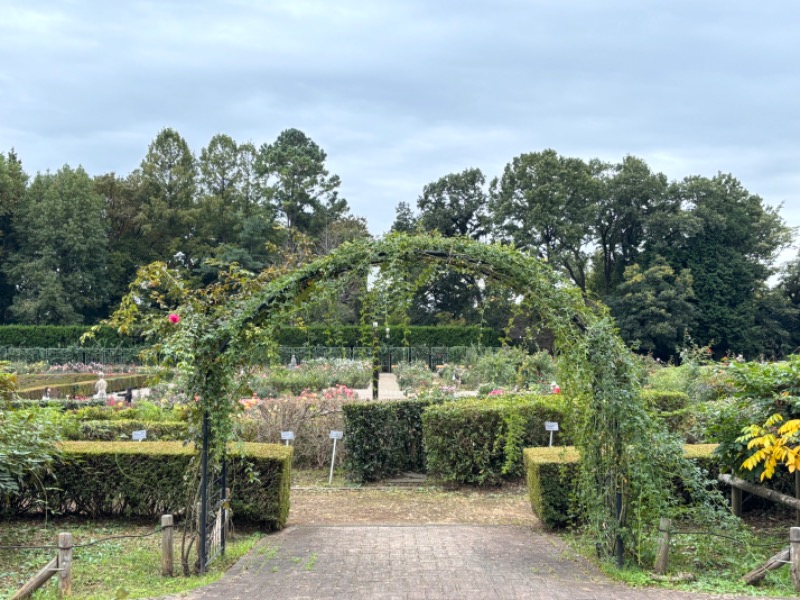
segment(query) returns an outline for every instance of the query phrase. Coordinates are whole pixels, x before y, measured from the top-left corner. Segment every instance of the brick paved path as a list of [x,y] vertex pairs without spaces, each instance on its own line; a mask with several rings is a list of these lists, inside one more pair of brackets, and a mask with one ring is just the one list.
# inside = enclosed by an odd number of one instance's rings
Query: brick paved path
[[289,599],[408,600],[561,600],[615,599],[626,600],[703,600],[723,596],[648,589],[632,589],[610,582],[586,561],[574,557],[561,541],[530,527],[457,525],[453,526],[294,526],[264,539],[219,582],[181,597],[191,600]]
[[[298,524],[265,538],[218,582],[199,590],[161,600],[340,600],[579,600],[602,599],[637,600],[702,600],[724,598],[719,595],[629,588],[611,582],[585,560],[574,556],[559,539],[530,526],[420,525],[355,525],[313,526]],[[393,375],[382,374],[379,386],[382,400],[402,396]],[[372,396],[368,389],[360,391],[367,399]],[[723,596],[730,600],[741,600],[735,596]]]

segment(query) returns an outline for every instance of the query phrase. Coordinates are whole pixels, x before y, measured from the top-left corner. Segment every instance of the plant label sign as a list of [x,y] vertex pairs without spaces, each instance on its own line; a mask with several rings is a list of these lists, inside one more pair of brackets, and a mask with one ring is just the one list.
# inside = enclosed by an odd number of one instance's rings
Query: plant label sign
[[333,441],[333,447],[329,478],[329,486],[332,482],[336,457],[336,452],[337,440],[342,439],[343,437],[343,431],[339,431],[331,430],[329,436]]
[[545,421],[545,430],[550,432],[549,435],[549,446],[552,447],[553,441],[554,432],[559,431],[559,426],[557,422]]
[[132,432],[131,439],[134,441],[141,441],[147,438],[147,431],[145,430],[137,430]]
[[295,435],[293,431],[282,431],[280,432],[281,440],[293,440],[295,439]]

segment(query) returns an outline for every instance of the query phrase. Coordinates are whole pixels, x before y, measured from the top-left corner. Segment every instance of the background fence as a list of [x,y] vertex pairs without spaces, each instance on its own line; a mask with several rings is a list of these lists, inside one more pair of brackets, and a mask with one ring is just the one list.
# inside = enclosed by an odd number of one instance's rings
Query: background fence
[[[0,360],[4,361],[29,363],[44,362],[51,364],[80,363],[121,364],[141,364],[140,348],[67,347],[53,348],[18,347],[0,347]],[[441,364],[462,362],[468,352],[495,353],[501,349],[496,347],[457,346],[449,347],[407,346],[381,346],[377,350],[383,364],[418,361],[426,363],[432,368]],[[277,361],[282,364],[289,364],[293,356],[298,363],[321,358],[331,359],[336,358],[356,360],[372,360],[374,348],[357,346],[348,347],[314,346],[280,346],[277,350]],[[268,363],[270,358],[265,354],[261,357],[255,354],[254,361]]]

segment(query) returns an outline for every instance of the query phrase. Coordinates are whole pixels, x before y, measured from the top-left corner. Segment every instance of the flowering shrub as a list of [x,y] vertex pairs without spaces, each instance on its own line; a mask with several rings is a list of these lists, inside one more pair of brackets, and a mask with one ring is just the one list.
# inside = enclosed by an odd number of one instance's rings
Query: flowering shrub
[[438,367],[435,374],[423,363],[398,364],[394,370],[401,388],[407,394],[424,387],[444,385],[470,390],[478,390],[482,396],[494,389],[507,388],[536,391],[542,393],[551,393],[551,382],[555,377],[555,362],[548,352],[542,350],[530,355],[521,348],[503,348],[496,352],[469,348],[460,364],[445,364]]
[[408,395],[410,393],[424,387],[430,387],[444,381],[437,374],[431,371],[425,363],[421,362],[411,362],[407,363],[401,363],[394,366],[393,371],[397,378],[398,385],[402,391]]
[[369,386],[371,379],[371,365],[366,361],[356,361],[344,359],[313,359],[300,364],[295,367],[277,366],[266,368],[262,373],[256,374],[253,378],[251,386],[255,394],[260,397],[273,397],[283,394],[300,394],[307,390],[320,391],[339,385],[346,386],[350,388],[364,388]]
[[[343,430],[344,424],[341,406],[345,403],[357,402],[358,398],[353,390],[343,385],[338,385],[318,392],[305,390],[297,396],[283,395],[276,398],[260,398],[256,397],[242,399],[239,403],[242,410],[237,423],[239,432],[245,441],[272,443],[281,443],[280,436],[281,431],[291,431],[295,432],[294,449],[294,465],[322,468],[329,463],[331,452],[331,441],[329,437],[330,430]],[[346,438],[342,446],[337,446],[337,462],[343,458],[346,445]]]

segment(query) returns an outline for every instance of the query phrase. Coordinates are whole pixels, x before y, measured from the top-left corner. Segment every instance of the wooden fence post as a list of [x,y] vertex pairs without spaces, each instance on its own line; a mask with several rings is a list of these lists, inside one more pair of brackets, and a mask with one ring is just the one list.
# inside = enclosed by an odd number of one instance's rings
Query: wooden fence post
[[789,555],[791,577],[794,588],[796,591],[800,591],[800,527],[791,527],[790,530],[790,557]]
[[[795,498],[800,499],[800,471],[795,471]],[[795,525],[800,527],[800,509],[797,509],[795,515]]]
[[72,592],[72,558],[73,538],[71,533],[60,533],[58,536],[58,597],[70,596]]
[[174,573],[174,550],[173,537],[174,521],[172,515],[166,514],[161,517],[162,537],[162,575],[171,577]]
[[731,486],[731,509],[733,514],[738,517],[742,517],[742,491],[739,487]]
[[28,598],[54,575],[58,570],[58,557],[56,556],[32,578],[11,597],[11,600],[22,600]]
[[659,533],[658,548],[654,568],[654,572],[661,575],[666,574],[668,567],[668,559],[670,540],[670,530],[672,521],[668,518],[660,518],[659,525]]

